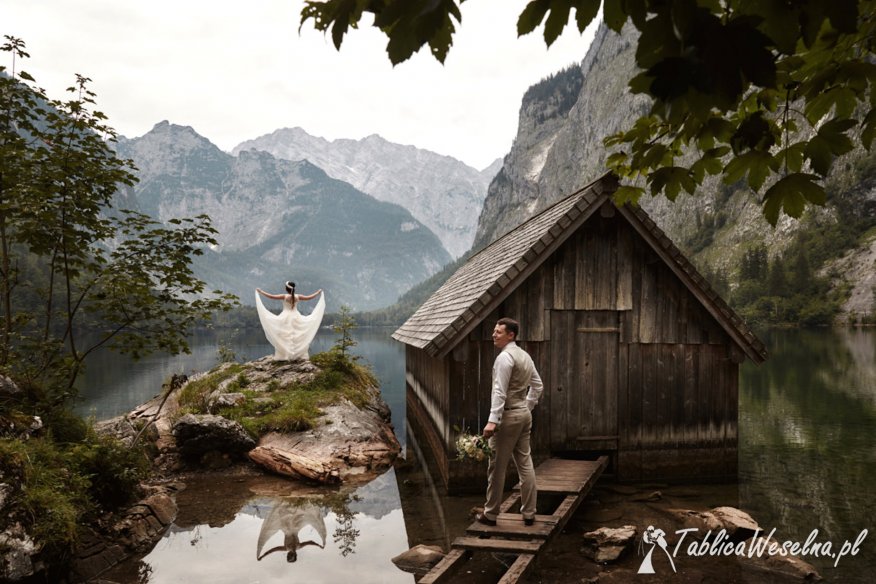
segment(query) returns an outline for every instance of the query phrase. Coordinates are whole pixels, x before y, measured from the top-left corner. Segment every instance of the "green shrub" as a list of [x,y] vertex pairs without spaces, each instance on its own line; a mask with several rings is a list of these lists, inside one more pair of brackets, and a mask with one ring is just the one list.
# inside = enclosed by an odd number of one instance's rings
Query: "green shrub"
[[59,435],[73,428],[78,432],[79,425],[72,423],[76,415],[58,413],[51,429],[45,436],[23,440],[16,438],[0,439],[0,466],[3,482],[15,486],[0,522],[0,529],[18,521],[44,549],[44,557],[51,566],[64,566],[69,559],[76,545],[79,526],[95,518],[100,511],[116,509],[132,501],[137,493],[139,483],[146,475],[150,464],[141,450],[129,449],[116,439],[97,435],[93,430],[87,429],[82,439],[75,442],[62,443],[56,440],[54,432],[60,430]]
[[115,438],[98,435],[92,432],[87,442],[78,444],[70,448],[71,462],[80,474],[88,478],[90,483],[88,490],[89,497],[100,507],[110,510],[120,507],[132,501],[136,494],[139,483],[146,477],[150,466],[149,460],[141,448],[133,447],[129,448]]
[[77,415],[67,408],[55,408],[44,414],[43,419],[44,425],[47,431],[51,433],[53,439],[59,443],[73,443],[85,440],[88,435],[89,429],[89,424],[81,417]]
[[63,563],[68,559],[77,540],[77,527],[81,518],[95,507],[88,497],[88,479],[69,466],[67,458],[51,439],[35,438],[30,440],[6,439],[0,440],[0,467],[12,477],[4,477],[5,482],[18,485],[12,495],[8,509],[13,510],[3,518],[11,523],[20,522],[36,541],[44,547],[44,553],[56,563]]

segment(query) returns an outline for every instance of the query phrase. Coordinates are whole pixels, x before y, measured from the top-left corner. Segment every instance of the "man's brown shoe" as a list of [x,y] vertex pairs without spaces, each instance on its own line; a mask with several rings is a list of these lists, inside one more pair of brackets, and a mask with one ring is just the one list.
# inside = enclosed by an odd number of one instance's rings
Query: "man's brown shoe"
[[496,526],[496,521],[487,517],[483,513],[478,513],[475,518],[476,521],[482,524],[489,526]]

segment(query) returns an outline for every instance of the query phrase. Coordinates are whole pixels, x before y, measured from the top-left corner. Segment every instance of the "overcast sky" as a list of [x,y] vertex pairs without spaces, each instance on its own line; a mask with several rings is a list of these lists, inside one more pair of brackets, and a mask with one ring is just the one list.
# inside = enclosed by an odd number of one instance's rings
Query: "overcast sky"
[[298,34],[299,15],[303,1],[287,0],[0,0],[0,34],[22,37],[31,56],[25,68],[52,97],[60,97],[77,72],[91,78],[99,109],[109,116],[110,125],[127,137],[141,136],[162,120],[190,126],[224,150],[280,128],[300,126],[311,134],[331,139],[360,138],[376,133],[389,140],[450,155],[480,169],[508,152],[515,134],[521,96],[530,85],[572,63],[581,63],[593,36],[593,25],[581,36],[573,24],[550,49],[546,49],[540,32],[517,39],[516,18],[527,0],[470,0],[462,5],[463,20],[444,67],[423,50],[407,62],[392,68],[385,53],[385,37],[365,26],[349,35],[338,53],[329,39],[308,25]]

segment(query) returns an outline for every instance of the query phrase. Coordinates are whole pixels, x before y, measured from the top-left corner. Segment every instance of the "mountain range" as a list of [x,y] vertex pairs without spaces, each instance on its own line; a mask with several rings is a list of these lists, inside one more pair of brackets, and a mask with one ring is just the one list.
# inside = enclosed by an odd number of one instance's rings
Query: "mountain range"
[[325,171],[329,176],[346,182],[377,199],[403,206],[418,220],[434,232],[451,255],[457,258],[470,249],[474,240],[477,222],[489,184],[502,164],[499,158],[486,168],[479,171],[454,158],[411,146],[392,143],[375,134],[359,140],[345,139],[329,140],[311,135],[301,128],[282,129],[240,144],[231,151],[235,156],[250,149],[267,152],[277,158],[294,161],[307,160]]
[[305,160],[281,160],[264,151],[243,150],[236,156],[226,153],[189,127],[162,122],[140,138],[118,140],[118,155],[135,161],[139,183],[119,193],[120,203],[161,220],[207,214],[218,231],[218,245],[193,260],[196,273],[211,287],[237,294],[245,304],[253,303],[255,287],[279,293],[285,280],[294,280],[303,294],[324,288],[329,310],[336,310],[342,303],[363,311],[393,303],[401,293],[438,271],[452,259],[434,233],[401,206],[375,199]]
[[[328,140],[310,135],[301,128],[283,129],[240,144],[229,155],[189,128],[161,123],[144,137],[119,142],[119,152],[137,163],[141,183],[126,193],[138,208],[160,219],[208,213],[220,232],[220,245],[198,260],[198,269],[210,286],[237,293],[249,304],[254,286],[268,288],[292,277],[302,281],[304,291],[323,286],[333,299],[363,311],[386,306],[407,290],[446,267],[451,260],[483,246],[605,172],[605,137],[621,130],[651,107],[646,97],[629,93],[626,81],[635,74],[636,31],[630,26],[618,35],[602,25],[583,61],[533,85],[522,98],[516,138],[508,155],[480,172],[453,158],[389,142],[375,135],[359,140]],[[775,229],[764,220],[757,197],[739,185],[724,185],[710,176],[693,196],[682,194],[675,201],[646,197],[639,203],[676,244],[702,269],[726,276],[731,290],[738,286],[740,259],[756,245],[767,245],[772,260],[791,250],[798,255],[803,240],[819,255],[818,275],[829,278],[836,294],[844,296],[843,316],[850,320],[874,313],[876,229],[866,230],[876,219],[876,158],[860,151],[838,164],[828,181],[832,195],[826,206],[810,209],[801,221],[782,217]],[[842,216],[859,218],[856,232],[843,234],[843,248],[821,253],[839,239],[822,236],[842,222]],[[421,284],[416,294],[429,294]]]

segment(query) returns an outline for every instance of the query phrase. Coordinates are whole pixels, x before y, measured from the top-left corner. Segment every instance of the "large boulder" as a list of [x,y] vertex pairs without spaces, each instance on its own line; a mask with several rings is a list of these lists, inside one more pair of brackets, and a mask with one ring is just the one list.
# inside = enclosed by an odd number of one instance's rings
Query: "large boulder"
[[602,527],[596,530],[583,534],[584,546],[581,551],[583,555],[598,563],[608,563],[617,561],[630,546],[637,536],[637,528],[631,524],[618,528]]
[[4,375],[0,375],[0,398],[19,396],[23,393],[19,386],[10,378]]
[[20,582],[34,575],[35,569],[35,556],[41,551],[40,547],[33,541],[20,524],[15,523],[0,533],[0,582]]
[[257,444],[240,424],[220,416],[205,414],[201,415],[193,414],[185,414],[173,426],[173,434],[176,440],[178,450],[183,457],[189,459],[199,459],[210,452],[218,452],[233,455],[243,455]]
[[126,446],[130,447],[133,443],[138,433],[138,431],[127,416],[123,415],[101,421],[95,422],[94,427],[95,431],[99,434],[116,438]]
[[445,554],[440,547],[420,544],[392,558],[392,561],[400,570],[422,576],[429,572],[433,567],[445,557]]
[[73,581],[82,582],[89,581],[110,567],[123,560],[133,553],[142,553],[152,548],[162,537],[177,516],[177,507],[172,488],[160,488],[123,512],[120,517],[112,526],[109,533],[99,533],[88,527],[81,527],[76,555],[72,563],[71,573]]
[[695,539],[702,539],[710,531],[715,533],[723,529],[729,537],[729,541],[738,542],[743,541],[753,536],[759,527],[756,521],[747,513],[733,507],[726,506],[714,508],[708,511],[699,511],[680,509],[669,510],[682,524],[683,529],[697,529],[689,536]]
[[795,581],[806,582],[817,582],[823,579],[814,566],[798,557],[776,555],[772,556],[768,554],[762,557],[754,556],[743,563],[743,569],[752,575],[752,581],[759,580],[770,580],[774,579],[789,582]]
[[270,433],[261,438],[257,447],[249,452],[250,459],[271,471],[285,476],[325,483],[353,480],[370,480],[392,465],[400,450],[400,446],[390,424],[383,417],[378,407],[360,408],[344,399],[340,404],[325,407],[316,427],[309,430],[290,434]]

